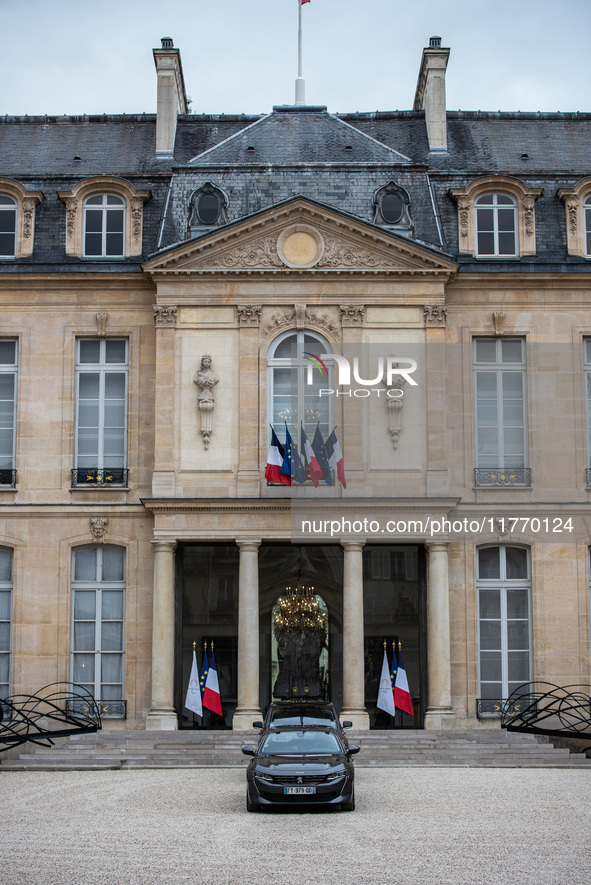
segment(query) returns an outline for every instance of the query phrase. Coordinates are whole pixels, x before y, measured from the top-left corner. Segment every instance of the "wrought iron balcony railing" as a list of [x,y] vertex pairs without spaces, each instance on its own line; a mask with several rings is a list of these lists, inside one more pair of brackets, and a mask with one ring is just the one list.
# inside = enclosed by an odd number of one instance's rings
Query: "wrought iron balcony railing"
[[11,487],[15,487],[16,483],[16,469],[0,469],[0,486]]
[[522,467],[491,467],[487,468],[475,468],[474,473],[474,478],[475,486],[501,487],[514,486],[523,486],[527,487],[531,486],[531,469]]
[[[96,706],[100,714],[101,718],[114,718],[127,719],[127,700],[107,700],[93,699],[93,702]],[[79,714],[88,714],[88,705],[82,700],[70,700],[67,708],[69,712]]]
[[97,488],[115,486],[119,486],[126,487],[128,480],[128,470],[123,468],[74,468],[72,471],[72,487],[90,487]]
[[476,700],[478,718],[485,718],[500,717],[509,713],[517,712],[514,708],[513,702],[509,699],[479,699]]

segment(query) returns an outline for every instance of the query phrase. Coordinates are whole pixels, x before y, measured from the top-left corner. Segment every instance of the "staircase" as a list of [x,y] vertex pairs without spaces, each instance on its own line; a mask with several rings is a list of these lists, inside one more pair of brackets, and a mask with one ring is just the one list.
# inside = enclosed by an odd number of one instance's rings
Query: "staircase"
[[[242,745],[257,743],[257,734],[226,731],[107,731],[61,739],[52,747],[38,747],[15,758],[0,757],[0,770],[89,770],[202,767],[245,767],[248,760],[241,752]],[[591,760],[584,755],[553,747],[551,743],[542,743],[532,735],[510,733],[495,729],[429,731],[417,730],[348,732],[349,743],[360,745],[361,751],[354,761],[357,768],[400,767],[534,767],[591,768]]]

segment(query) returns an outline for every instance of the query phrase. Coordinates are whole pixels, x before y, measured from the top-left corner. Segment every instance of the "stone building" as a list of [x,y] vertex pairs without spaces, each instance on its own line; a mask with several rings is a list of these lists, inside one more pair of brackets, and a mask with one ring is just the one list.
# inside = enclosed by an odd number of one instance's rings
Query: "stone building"
[[[0,118],[0,696],[33,691],[56,680],[83,683],[104,703],[105,727],[175,729],[196,724],[184,704],[194,645],[214,644],[225,716],[205,719],[205,726],[247,729],[271,700],[279,670],[295,698],[307,692],[276,639],[278,604],[298,582],[317,600],[326,633],[318,670],[324,693],[360,728],[390,726],[375,704],[384,643],[401,642],[415,715],[400,714],[396,724],[423,728],[489,726],[514,687],[537,679],[563,685],[590,682],[589,595],[591,404],[591,115],[582,113],[498,113],[446,111],[445,74],[449,51],[434,37],[423,52],[413,111],[336,114],[316,105],[277,106],[264,116],[189,115],[180,55],[168,38],[156,49],[157,115]],[[335,429],[344,458],[346,486],[331,471],[319,482],[273,483],[264,478],[272,427],[284,446],[288,427],[296,444]]]

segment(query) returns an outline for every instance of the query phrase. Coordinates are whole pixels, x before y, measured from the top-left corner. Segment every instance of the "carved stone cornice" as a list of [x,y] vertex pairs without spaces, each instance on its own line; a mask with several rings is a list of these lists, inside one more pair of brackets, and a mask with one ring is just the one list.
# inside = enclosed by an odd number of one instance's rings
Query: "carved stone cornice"
[[236,305],[237,319],[240,326],[258,327],[260,323],[260,316],[262,308],[262,305],[256,305],[251,304],[247,305]]
[[237,267],[256,268],[280,267],[284,266],[277,252],[277,237],[267,236],[243,245],[239,246],[232,250],[206,259],[204,263],[213,268],[233,268]]
[[156,305],[153,307],[154,315],[154,319],[156,327],[173,327],[176,325],[177,315],[177,307],[167,307]]
[[445,327],[447,320],[447,307],[439,305],[435,305],[433,306],[424,306],[425,327]]
[[318,268],[346,268],[361,269],[366,268],[370,269],[379,268],[398,267],[402,269],[401,262],[392,259],[340,238],[332,236],[324,236],[324,243],[325,247],[323,256],[316,266]]
[[364,321],[365,307],[362,305],[340,305],[341,317],[341,325],[344,327],[350,327],[361,326]]

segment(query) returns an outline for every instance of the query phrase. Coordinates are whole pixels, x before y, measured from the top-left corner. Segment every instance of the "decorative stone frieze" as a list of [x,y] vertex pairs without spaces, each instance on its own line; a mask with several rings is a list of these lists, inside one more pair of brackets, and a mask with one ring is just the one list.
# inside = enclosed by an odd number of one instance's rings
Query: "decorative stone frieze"
[[431,306],[424,306],[425,327],[445,327],[447,319],[447,307],[440,305],[435,305]]
[[154,318],[156,327],[172,327],[176,325],[177,315],[177,307],[167,307],[155,305],[153,308],[154,314]]
[[362,305],[340,305],[341,317],[341,325],[344,327],[351,327],[360,326],[363,324],[365,316],[365,307]]
[[205,450],[209,448],[210,440],[213,429],[213,412],[215,407],[214,388],[219,382],[219,377],[212,369],[212,357],[208,354],[204,354],[201,359],[201,366],[194,378],[194,382],[199,388],[198,404],[201,420],[201,431]]
[[315,267],[322,268],[365,268],[372,269],[382,267],[400,267],[400,261],[396,261],[340,238],[334,237],[324,237],[324,255]]
[[263,334],[265,337],[284,328],[294,328],[303,329],[307,327],[315,327],[327,332],[335,338],[339,338],[342,333],[337,323],[326,313],[320,314],[314,310],[303,305],[296,305],[292,311],[273,315],[272,319],[263,327]]
[[251,304],[247,305],[236,305],[237,319],[240,326],[258,327],[260,323],[260,318],[262,307],[262,305],[256,305]]
[[109,523],[109,519],[105,517],[90,517],[90,532],[95,541],[100,543],[104,543],[105,537]]
[[283,264],[277,252],[275,237],[267,236],[238,247],[232,250],[210,258],[206,261],[209,267],[232,268],[240,267],[249,268],[258,268],[281,267]]

